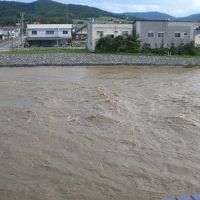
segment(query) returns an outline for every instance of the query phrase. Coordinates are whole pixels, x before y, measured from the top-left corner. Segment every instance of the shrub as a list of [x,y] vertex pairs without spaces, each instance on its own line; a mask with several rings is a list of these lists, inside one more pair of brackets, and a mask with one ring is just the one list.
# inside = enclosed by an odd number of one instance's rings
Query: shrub
[[122,37],[124,36],[118,36],[114,38],[111,37],[111,36],[108,36],[100,38],[98,42],[97,41],[96,50],[98,52],[115,52],[113,53],[119,52],[123,52],[134,53],[139,52],[140,46],[140,42],[138,39],[138,37],[132,36]]
[[98,52],[117,53],[115,52],[135,53],[141,52],[142,53],[148,54],[163,55],[167,55],[169,50],[170,51],[172,55],[183,55],[200,56],[200,47],[195,47],[195,45],[193,41],[186,44],[181,43],[178,47],[175,47],[173,42],[169,49],[164,47],[163,43],[160,48],[157,48],[151,49],[148,44],[143,44],[142,48],[140,48],[140,42],[138,38],[138,37],[133,34],[133,36],[128,36],[124,37],[122,36],[118,36],[114,38],[110,36],[103,37],[98,40],[96,47],[96,51]]
[[185,55],[192,55],[190,56],[200,55],[200,49],[199,47],[195,47],[195,45],[193,41],[190,42],[186,44],[181,44],[177,47],[172,47],[171,50],[172,54]]

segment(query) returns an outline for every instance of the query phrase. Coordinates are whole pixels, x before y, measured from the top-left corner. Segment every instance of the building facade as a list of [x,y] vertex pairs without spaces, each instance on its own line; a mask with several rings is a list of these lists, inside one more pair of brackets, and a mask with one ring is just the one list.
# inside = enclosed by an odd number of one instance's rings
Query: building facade
[[133,29],[133,25],[131,24],[101,24],[89,23],[88,25],[88,29],[87,46],[88,50],[94,51],[98,40],[102,37],[104,37],[109,35],[114,38],[115,37],[120,35],[123,36],[132,35]]
[[196,46],[200,46],[200,31],[198,31],[199,27],[200,27],[200,23],[190,22],[182,22],[165,20],[161,21],[155,20],[149,21],[145,20],[147,21],[136,21],[134,25],[134,28],[137,35],[138,35],[141,42],[141,47],[145,46],[151,48],[158,48],[162,47],[169,48],[173,46],[177,47],[181,44],[185,44],[194,41]]
[[70,43],[72,38],[72,24],[28,24],[27,27],[27,42],[29,47],[57,47],[66,45]]
[[4,40],[6,36],[0,32],[0,41],[3,41]]
[[75,41],[80,42],[86,42],[87,38],[87,31],[88,33],[87,29],[87,25],[82,25],[82,24],[80,25],[76,25],[74,29],[73,38]]
[[195,44],[195,45],[199,47],[200,45],[200,26],[195,29],[195,35],[194,33],[195,36],[195,40],[194,38]]
[[20,32],[19,28],[15,26],[0,26],[0,32],[1,36],[4,36],[6,38],[14,38],[19,36]]

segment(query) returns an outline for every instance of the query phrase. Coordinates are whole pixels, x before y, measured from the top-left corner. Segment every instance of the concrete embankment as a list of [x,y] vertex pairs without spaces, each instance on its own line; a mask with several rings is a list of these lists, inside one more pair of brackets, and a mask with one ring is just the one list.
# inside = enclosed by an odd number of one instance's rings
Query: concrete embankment
[[178,57],[156,56],[131,56],[119,55],[97,54],[33,54],[0,54],[0,66],[10,66],[8,67],[17,66],[75,66],[86,65],[84,66],[93,65],[157,65],[180,66],[184,66],[190,64],[196,65],[200,65],[200,58],[186,58]]

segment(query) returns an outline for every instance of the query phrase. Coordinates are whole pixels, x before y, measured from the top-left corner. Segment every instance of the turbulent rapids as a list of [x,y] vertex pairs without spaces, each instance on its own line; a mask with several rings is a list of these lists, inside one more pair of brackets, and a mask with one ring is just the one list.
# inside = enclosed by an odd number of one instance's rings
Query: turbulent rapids
[[159,199],[164,196],[170,196],[184,194],[192,194],[200,191],[200,70],[177,67],[128,67],[122,66],[114,67],[47,67],[25,68],[0,68],[0,200],[99,200],[111,199],[120,200],[148,200]]

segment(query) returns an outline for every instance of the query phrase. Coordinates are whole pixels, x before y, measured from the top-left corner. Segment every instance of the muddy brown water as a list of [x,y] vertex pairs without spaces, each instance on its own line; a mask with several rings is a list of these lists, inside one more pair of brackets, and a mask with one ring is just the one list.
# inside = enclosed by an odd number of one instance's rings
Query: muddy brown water
[[159,199],[164,196],[168,196],[200,192],[200,70],[175,67],[138,68],[128,67],[47,67],[25,68],[0,68],[0,200],[128,200],[148,200]]

